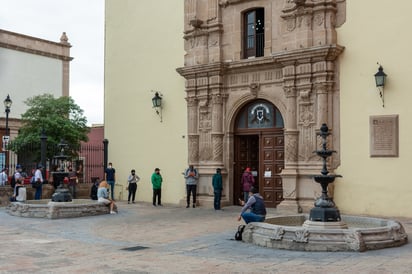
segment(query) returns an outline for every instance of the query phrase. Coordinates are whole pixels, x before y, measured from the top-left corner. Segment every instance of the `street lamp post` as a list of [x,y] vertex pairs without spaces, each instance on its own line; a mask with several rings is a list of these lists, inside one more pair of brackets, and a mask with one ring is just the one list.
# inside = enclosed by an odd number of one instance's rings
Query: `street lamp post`
[[6,169],[8,166],[8,154],[7,150],[8,143],[10,139],[10,133],[8,125],[8,121],[10,110],[12,104],[12,100],[11,100],[9,95],[7,95],[7,96],[3,103],[4,103],[6,116],[6,121],[5,136],[3,136],[3,141],[2,139],[3,145],[3,151],[5,151],[5,162],[4,162]]
[[8,119],[10,111],[10,109],[12,104],[12,100],[11,100],[9,95],[7,95],[6,99],[4,101],[5,110],[6,114],[6,134],[4,135],[9,136]]

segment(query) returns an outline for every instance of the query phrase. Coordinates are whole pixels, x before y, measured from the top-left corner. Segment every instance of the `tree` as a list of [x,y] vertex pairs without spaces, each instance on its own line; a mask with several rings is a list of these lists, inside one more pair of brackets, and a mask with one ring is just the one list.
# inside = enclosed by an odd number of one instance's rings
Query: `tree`
[[68,145],[68,149],[64,151],[66,155],[72,156],[76,156],[81,141],[88,141],[87,133],[90,131],[87,125],[87,118],[83,115],[83,111],[74,101],[71,97],[64,96],[57,98],[50,94],[44,94],[29,98],[24,102],[29,108],[22,116],[22,126],[17,137],[11,142],[10,149],[18,154],[25,150],[27,151],[27,146],[35,146],[36,161],[40,160],[40,136],[43,129],[47,137],[48,148],[55,148],[47,150],[47,158],[51,159],[55,154],[57,146],[62,140]]

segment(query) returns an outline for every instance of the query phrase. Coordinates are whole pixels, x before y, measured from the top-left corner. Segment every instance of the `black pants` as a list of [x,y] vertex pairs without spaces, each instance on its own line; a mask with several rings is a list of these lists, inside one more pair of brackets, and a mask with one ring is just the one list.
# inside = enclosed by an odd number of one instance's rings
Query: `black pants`
[[132,202],[136,201],[135,200],[135,197],[137,188],[137,184],[135,183],[130,183],[128,187],[128,201],[129,203],[131,198],[132,198]]
[[193,202],[194,206],[196,203],[196,199],[197,185],[186,185],[187,195],[187,205],[191,204],[190,203],[190,196],[192,193],[193,198]]
[[153,205],[156,205],[156,198],[157,196],[158,205],[161,205],[161,189],[153,189]]

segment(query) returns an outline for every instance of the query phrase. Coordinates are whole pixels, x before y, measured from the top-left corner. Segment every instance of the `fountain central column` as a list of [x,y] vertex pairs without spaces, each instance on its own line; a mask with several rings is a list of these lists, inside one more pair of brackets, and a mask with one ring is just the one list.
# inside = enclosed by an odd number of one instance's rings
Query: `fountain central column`
[[321,175],[315,175],[314,180],[321,185],[322,189],[322,195],[314,203],[315,207],[311,209],[310,213],[309,220],[305,221],[303,225],[305,227],[339,228],[347,228],[347,225],[341,221],[340,213],[334,202],[328,195],[328,184],[333,183],[336,177],[342,177],[341,175],[329,174],[327,167],[327,160],[335,151],[327,149],[327,137],[330,135],[329,130],[326,124],[322,124],[319,135],[322,137],[322,149],[314,151],[317,155],[323,159],[323,164],[321,172]]

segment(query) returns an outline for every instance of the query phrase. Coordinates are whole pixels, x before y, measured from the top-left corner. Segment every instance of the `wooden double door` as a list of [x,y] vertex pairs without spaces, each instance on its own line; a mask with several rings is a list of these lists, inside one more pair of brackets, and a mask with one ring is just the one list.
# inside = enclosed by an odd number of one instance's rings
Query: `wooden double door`
[[239,198],[243,199],[241,181],[242,175],[246,167],[250,167],[255,180],[255,185],[259,187],[259,192],[264,198],[266,207],[276,207],[283,199],[283,194],[282,181],[280,173],[284,167],[284,137],[283,130],[272,130],[268,131],[264,130],[247,134],[239,134],[235,135],[234,166],[234,196],[233,198],[234,204],[239,204]]

